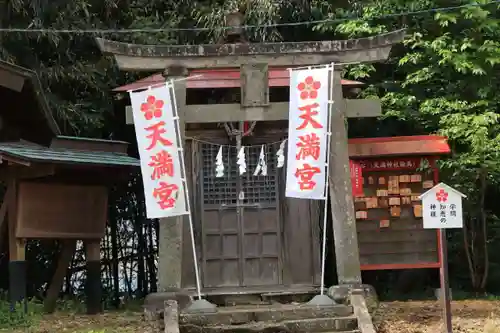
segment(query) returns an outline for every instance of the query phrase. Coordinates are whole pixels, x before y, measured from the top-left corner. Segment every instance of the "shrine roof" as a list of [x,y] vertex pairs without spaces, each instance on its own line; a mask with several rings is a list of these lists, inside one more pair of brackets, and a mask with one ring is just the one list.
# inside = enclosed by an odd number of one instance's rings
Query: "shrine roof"
[[99,151],[88,151],[72,149],[50,148],[31,143],[17,142],[8,142],[4,143],[0,143],[0,157],[7,159],[11,158],[16,161],[49,163],[60,164],[74,164],[94,166],[123,167],[139,167],[140,163],[139,159],[134,158],[122,153]]
[[0,61],[0,96],[4,109],[0,114],[11,127],[17,127],[20,131],[21,137],[33,141],[42,142],[48,142],[55,135],[59,134],[60,130],[54,118],[46,100],[39,77],[35,71],[4,61]]
[[386,156],[400,156],[423,155],[436,155],[449,154],[451,151],[446,137],[434,135],[423,135],[421,136],[410,136],[390,137],[349,139],[349,156],[352,158],[372,158]]
[[[186,82],[187,88],[191,89],[200,88],[238,88],[241,86],[240,75],[240,69],[227,68],[225,69],[212,69],[192,70],[189,74],[189,78]],[[116,92],[124,92],[134,90],[146,89],[146,88],[166,81],[161,72],[139,80],[113,89]],[[288,68],[269,68],[268,74],[269,78],[269,87],[288,87],[290,81]],[[361,86],[365,83],[357,81],[342,79],[341,82],[343,86]]]
[[129,143],[125,141],[115,140],[111,140],[95,138],[80,137],[68,136],[60,135],[56,138],[67,140],[80,141],[94,142],[103,143],[117,143],[124,144],[128,145]]

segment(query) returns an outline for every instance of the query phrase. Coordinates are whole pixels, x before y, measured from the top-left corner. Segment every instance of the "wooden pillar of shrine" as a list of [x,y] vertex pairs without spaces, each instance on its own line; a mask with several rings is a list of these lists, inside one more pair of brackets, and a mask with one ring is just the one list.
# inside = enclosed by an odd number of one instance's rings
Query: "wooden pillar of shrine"
[[357,237],[355,214],[349,166],[348,140],[345,115],[346,109],[343,97],[341,83],[341,74],[340,69],[334,71],[333,88],[334,104],[331,119],[331,131],[332,129],[330,148],[329,183],[329,189],[332,219],[334,234],[333,236],[336,260],[337,275],[339,284],[347,284],[354,285],[361,284],[361,273],[358,242]]
[[[161,258],[158,263],[158,284],[157,286],[158,292],[174,292],[181,289],[182,263],[182,259],[183,249],[182,244],[184,223],[188,223],[187,215],[159,219],[159,258]],[[186,100],[186,82],[179,76],[170,76],[172,79],[181,79],[174,82],[174,87],[175,97],[177,105],[177,113],[179,117],[179,123],[181,142],[184,142],[184,118],[183,113]]]
[[91,239],[89,240],[85,240],[86,262],[86,266],[87,274],[85,288],[87,314],[96,314],[102,311],[102,304],[101,300],[102,296],[101,269],[100,244],[100,239]]
[[16,237],[17,217],[17,213],[18,209],[17,204],[17,180],[13,180],[9,182],[6,195],[7,202],[8,226],[9,252],[9,299],[12,307],[26,300],[26,287],[27,267],[25,257],[26,240],[21,238]]

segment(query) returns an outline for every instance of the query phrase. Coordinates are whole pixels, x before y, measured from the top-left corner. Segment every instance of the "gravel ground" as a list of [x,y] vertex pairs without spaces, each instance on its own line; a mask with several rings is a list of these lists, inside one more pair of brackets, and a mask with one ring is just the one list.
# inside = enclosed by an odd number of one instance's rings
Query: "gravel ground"
[[[30,328],[16,330],[8,329],[9,333],[96,333],[140,333],[144,331],[141,312],[110,312],[97,316],[91,316],[64,314],[57,314],[45,316],[38,322]],[[406,302],[383,302],[374,314],[374,321],[379,333],[443,333],[442,311],[440,304],[434,301],[408,301]],[[452,302],[453,333],[500,333],[500,301],[467,300]]]
[[[379,333],[438,333],[443,332],[442,308],[440,303],[435,301],[409,301],[405,302],[391,302],[381,303],[380,307],[374,314],[374,320]],[[500,301],[468,300],[463,301],[454,301],[452,304],[452,320],[454,333],[500,333]]]

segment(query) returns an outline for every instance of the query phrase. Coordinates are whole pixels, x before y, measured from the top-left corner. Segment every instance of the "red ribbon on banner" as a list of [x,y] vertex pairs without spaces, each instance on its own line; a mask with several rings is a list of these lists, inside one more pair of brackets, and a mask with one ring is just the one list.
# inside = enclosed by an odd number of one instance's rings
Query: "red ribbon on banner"
[[362,168],[360,163],[356,161],[351,160],[349,161],[350,169],[350,174],[352,185],[352,192],[354,197],[363,196],[364,196],[363,187],[363,183]]

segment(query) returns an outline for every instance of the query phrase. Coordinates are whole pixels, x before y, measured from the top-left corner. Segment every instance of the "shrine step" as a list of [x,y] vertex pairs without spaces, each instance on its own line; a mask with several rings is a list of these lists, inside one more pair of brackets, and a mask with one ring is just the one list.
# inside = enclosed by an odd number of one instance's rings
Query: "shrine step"
[[206,333],[258,333],[265,332],[274,333],[280,332],[303,333],[311,333],[315,332],[320,333],[351,333],[356,332],[358,324],[357,319],[353,316],[348,317],[326,318],[321,318],[294,320],[287,320],[279,322],[268,321],[266,322],[254,322],[237,325],[221,325],[205,326],[201,327],[197,325],[187,324],[180,324],[180,333],[197,333],[201,332]]
[[189,324],[199,326],[230,325],[239,325],[254,322],[263,322],[270,321],[275,322],[299,320],[308,319],[346,317],[353,315],[353,306],[341,305],[323,306],[321,307],[304,304],[299,305],[287,304],[276,304],[274,305],[219,307],[215,313],[197,313],[181,312],[179,319],[179,325]]

